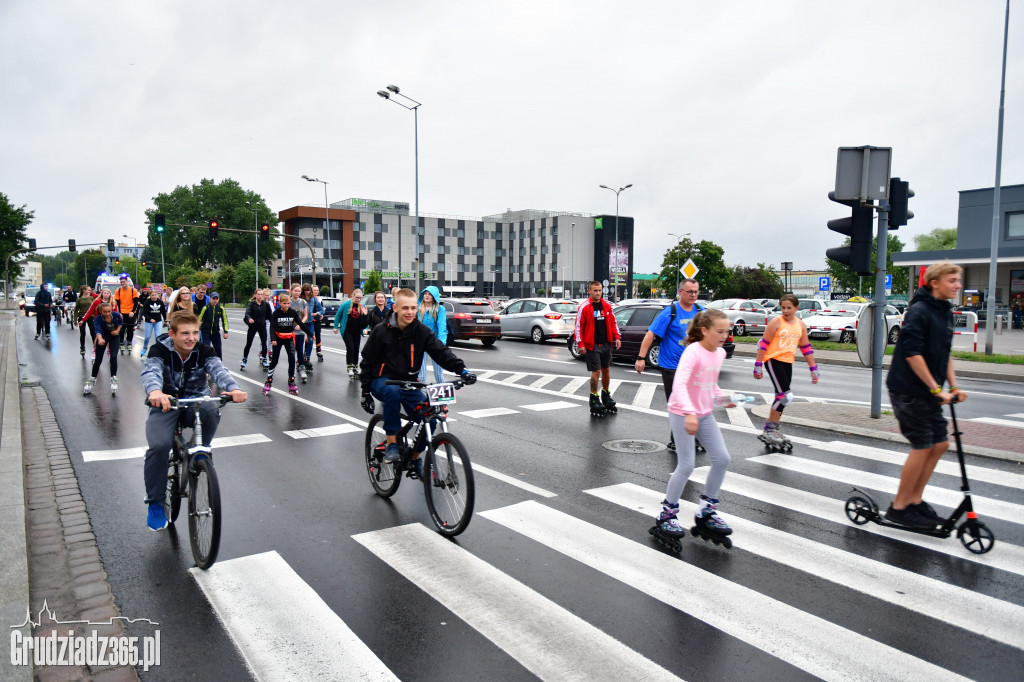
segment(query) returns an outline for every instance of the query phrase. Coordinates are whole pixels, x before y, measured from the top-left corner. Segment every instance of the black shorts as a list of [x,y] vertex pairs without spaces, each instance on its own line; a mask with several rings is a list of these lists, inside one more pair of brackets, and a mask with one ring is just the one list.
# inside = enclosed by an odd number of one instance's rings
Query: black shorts
[[921,396],[898,393],[889,391],[890,401],[902,435],[910,442],[911,448],[916,450],[925,449],[948,441],[948,424],[942,413],[942,406],[938,399],[933,396]]
[[586,352],[585,356],[586,366],[589,371],[593,372],[610,367],[611,361],[611,347],[606,344],[602,344]]

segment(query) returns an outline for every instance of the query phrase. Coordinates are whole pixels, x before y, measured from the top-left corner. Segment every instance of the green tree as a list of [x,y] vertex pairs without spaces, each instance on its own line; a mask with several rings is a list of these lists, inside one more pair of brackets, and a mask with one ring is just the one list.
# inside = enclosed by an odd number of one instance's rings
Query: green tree
[[652,289],[654,282],[653,280],[636,280],[636,285],[637,295],[642,298],[653,297],[652,293]]
[[152,281],[152,276],[148,266],[143,266],[140,261],[132,256],[122,256],[120,260],[120,264],[116,266],[116,272],[120,273],[123,272],[128,274],[136,288],[141,288],[149,285]]
[[[670,293],[670,298],[675,298],[677,294],[676,280],[679,269],[689,258],[700,268],[696,278],[700,284],[701,291],[719,298],[719,292],[723,290],[728,281],[731,272],[724,262],[724,249],[711,241],[703,240],[696,244],[688,238],[684,238],[673,247],[666,251],[658,280],[658,286]],[[678,275],[679,283],[684,279],[683,275]]]
[[173,269],[168,271],[168,284],[173,288],[179,288],[183,286],[190,286],[196,272],[194,268],[182,265],[177,266]]
[[[874,276],[859,277],[846,266],[830,259],[826,259],[826,269],[831,279],[832,292],[843,292],[856,294],[859,290],[865,296],[873,294]],[[893,253],[903,251],[904,246],[901,240],[896,235],[889,233],[887,241],[887,257],[886,272],[892,275],[892,292],[897,293],[908,292],[909,278],[907,267],[894,267],[891,257]],[[871,254],[871,270],[875,271],[877,258],[877,237],[872,239]],[[851,241],[848,237],[843,244],[849,246]]]
[[[235,278],[234,282],[235,290],[241,302],[247,302],[251,296],[256,287],[256,275],[255,266],[252,258],[248,258],[238,264],[235,268]],[[259,276],[259,289],[270,288],[270,281],[264,269],[261,269]]]
[[[238,263],[252,255],[256,247],[255,222],[251,207],[256,210],[256,220],[271,224],[271,236],[279,234],[274,226],[277,222],[276,216],[258,193],[242,188],[237,181],[228,178],[216,184],[212,179],[204,179],[191,187],[179,186],[169,193],[162,193],[153,198],[156,208],[146,211],[149,223],[148,244],[159,250],[161,236],[156,231],[153,216],[157,213],[164,213],[167,223],[163,238],[167,262],[196,268]],[[281,245],[275,238],[259,244],[259,261],[264,265],[271,263],[280,255]],[[208,224],[212,220],[217,220],[222,228],[244,230],[245,234],[221,231],[215,241],[210,239]],[[196,225],[199,227],[182,227],[178,225]]]
[[756,267],[752,267],[737,265],[732,267],[730,276],[721,293],[716,293],[716,298],[743,298],[747,299],[772,298],[779,298],[784,292],[781,280],[771,267],[763,263],[758,263]]
[[95,280],[106,267],[106,260],[104,251],[98,248],[85,251],[78,252],[71,267],[70,273],[75,279],[75,283],[76,289],[82,285],[95,286]]
[[237,275],[237,270],[235,266],[229,265],[224,265],[215,274],[213,281],[214,285],[214,290],[220,293],[222,303],[236,302],[236,298],[235,283]]
[[364,290],[364,295],[371,295],[376,292],[382,290],[382,284],[379,271],[374,270],[367,275]]
[[[18,207],[13,205],[6,194],[0,192],[0,252],[0,256],[6,260],[9,254],[16,250],[27,246],[27,227],[32,221],[34,217],[34,212],[27,209],[25,205]],[[11,258],[9,275],[14,282],[21,273],[21,268],[17,261]],[[13,291],[13,287],[7,286],[6,291]]]
[[214,282],[216,275],[215,271],[205,270],[196,270],[189,279],[188,285],[197,287],[201,285],[208,285],[208,289]]
[[924,234],[914,235],[915,250],[920,251],[934,251],[955,249],[957,245],[957,228],[935,228],[931,232]]

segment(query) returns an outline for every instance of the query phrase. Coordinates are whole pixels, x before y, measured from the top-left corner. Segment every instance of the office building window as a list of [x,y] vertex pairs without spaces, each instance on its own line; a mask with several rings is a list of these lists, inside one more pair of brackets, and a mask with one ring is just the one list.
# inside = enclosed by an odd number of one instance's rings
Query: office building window
[[1010,213],[1006,214],[1007,235],[1007,239],[1020,239],[1024,238],[1024,212],[1019,212],[1015,213]]

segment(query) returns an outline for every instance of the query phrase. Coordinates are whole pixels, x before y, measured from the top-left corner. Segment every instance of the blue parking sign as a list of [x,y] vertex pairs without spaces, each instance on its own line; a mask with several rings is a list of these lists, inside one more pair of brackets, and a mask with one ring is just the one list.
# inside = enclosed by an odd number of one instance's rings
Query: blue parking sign
[[830,287],[830,277],[825,276],[819,278],[819,291],[829,291]]
[[892,285],[892,275],[888,273],[885,277],[885,279],[884,286],[886,290],[891,289]]

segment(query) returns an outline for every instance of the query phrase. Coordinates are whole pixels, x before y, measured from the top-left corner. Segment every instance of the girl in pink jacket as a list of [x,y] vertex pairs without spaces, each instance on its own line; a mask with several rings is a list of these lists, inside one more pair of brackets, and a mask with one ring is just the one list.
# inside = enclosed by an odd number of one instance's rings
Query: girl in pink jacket
[[706,448],[712,462],[695,520],[697,527],[719,536],[728,535],[732,530],[716,514],[717,497],[730,459],[719,428],[712,414],[715,405],[733,406],[718,385],[719,372],[726,355],[722,347],[732,327],[725,313],[716,309],[709,309],[700,313],[690,322],[685,343],[687,347],[678,365],[668,406],[670,423],[677,446],[678,464],[669,481],[661,512],[656,521],[656,529],[672,538],[684,537],[685,531],[677,521],[678,502],[695,463],[695,435]]

